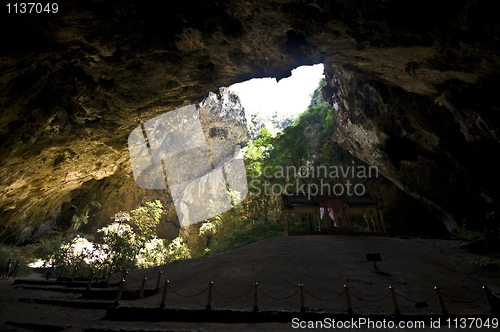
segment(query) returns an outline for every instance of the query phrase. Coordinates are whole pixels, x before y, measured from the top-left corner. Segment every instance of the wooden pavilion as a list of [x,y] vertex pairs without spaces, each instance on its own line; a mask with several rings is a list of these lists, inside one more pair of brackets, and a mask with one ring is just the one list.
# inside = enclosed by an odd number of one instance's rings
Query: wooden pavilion
[[[373,199],[370,195],[354,196],[320,195],[286,194],[282,194],[282,212],[285,216],[285,235],[308,235],[321,234],[325,235],[330,234],[355,235],[388,236],[383,218],[384,208]],[[290,214],[299,214],[312,216],[313,229],[308,231],[294,229],[294,225]],[[355,232],[350,225],[349,216],[354,215],[363,215],[369,230],[368,232]]]

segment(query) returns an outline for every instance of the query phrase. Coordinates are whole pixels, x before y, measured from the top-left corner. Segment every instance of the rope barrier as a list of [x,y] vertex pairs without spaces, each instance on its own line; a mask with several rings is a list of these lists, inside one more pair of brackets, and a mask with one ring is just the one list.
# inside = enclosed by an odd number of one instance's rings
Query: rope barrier
[[422,301],[416,301],[408,298],[397,292],[395,292],[395,294],[406,300],[417,304],[418,303],[423,303],[427,302],[436,296],[437,296],[437,293],[434,293],[433,295],[426,299]]
[[208,290],[208,287],[207,287],[198,293],[193,295],[182,295],[178,293],[173,289],[172,290],[171,286],[168,286],[171,291],[177,295],[185,298],[194,297],[195,297],[203,293]]
[[260,288],[259,287],[259,291],[266,296],[272,299],[277,300],[284,300],[290,298],[299,292],[299,289],[298,289],[292,294],[288,296],[282,298],[278,298],[271,296],[266,293]]
[[154,276],[156,277],[149,278],[147,279],[152,281],[157,279],[158,277],[159,276]]
[[344,293],[344,292],[339,293],[339,294],[332,298],[326,299],[317,297],[308,292],[305,288],[304,291],[304,292],[310,296],[318,300],[323,301],[331,301],[336,299],[345,294]]
[[482,294],[478,297],[472,300],[464,301],[454,299],[442,293],[440,294],[453,302],[462,303],[471,303],[477,301],[483,297],[484,295],[485,297],[485,293]]
[[218,294],[224,298],[233,299],[237,299],[245,296],[250,293],[253,289],[252,287],[249,291],[248,291],[242,295],[238,296],[226,296],[221,293],[214,287],[213,290]]
[[[385,294],[382,298],[375,300],[369,300],[361,297],[350,291],[346,284],[344,287],[344,291],[330,298],[324,298],[316,296],[304,288],[302,284],[299,284],[299,289],[295,290],[292,294],[282,297],[276,297],[269,294],[257,286],[255,282],[252,288],[240,295],[236,296],[229,296],[222,293],[212,286],[212,282],[206,287],[198,293],[190,295],[184,295],[179,293],[170,286],[167,279],[164,287],[159,287],[162,274],[161,270],[157,275],[149,280],[153,281],[158,279],[156,290],[163,288],[163,296],[161,306],[164,308],[166,292],[169,289],[178,296],[185,298],[189,298],[198,296],[208,290],[214,290],[220,297],[228,299],[239,299],[249,294],[254,290],[254,311],[258,311],[258,290],[265,296],[274,300],[280,301],[288,299],[301,292],[301,311],[305,311],[303,295],[304,291],[309,296],[320,301],[333,301],[339,298],[344,294],[346,295],[348,310],[351,313],[349,293],[360,301],[375,303],[383,301],[392,294],[393,304],[395,308],[395,313],[399,312],[396,295],[407,301],[417,304],[425,304],[436,296],[439,298],[439,304],[443,313],[447,313],[442,296],[453,302],[466,304],[478,301],[487,295],[486,291],[479,296],[471,300],[458,300],[440,292],[440,289],[436,286],[434,287],[435,293],[424,300],[418,301],[412,299],[398,292],[391,286],[389,287],[390,291]],[[114,273],[109,273],[108,278],[108,284],[112,279],[116,280],[120,280],[118,293],[115,301],[115,305],[119,303],[122,291],[132,294],[137,295],[137,290],[129,290],[124,285],[124,278],[127,277],[132,280],[139,281],[139,279],[128,276],[128,270],[123,276],[123,272],[119,271]],[[141,290],[139,296],[144,295],[144,286],[151,287],[148,282],[148,278],[143,277]],[[87,289],[91,288],[95,271],[90,269]],[[73,281],[79,268],[74,267],[71,278]],[[97,280],[98,281],[101,274],[106,278],[104,272],[99,269]],[[210,308],[211,294],[209,294],[207,310]],[[61,274],[66,270],[65,266]],[[85,273],[86,267],[83,268]]]
[[380,302],[387,298],[391,293],[390,291],[382,298],[378,300],[367,300],[360,297],[355,294],[351,291],[350,290],[350,294],[351,294],[359,300],[362,301],[375,303],[376,302]]
[[124,291],[130,294],[137,295],[136,292],[138,290],[133,290],[129,289],[124,286],[123,288],[123,292]]
[[[274,300],[281,301],[291,298],[300,292],[301,312],[305,312],[304,296],[304,292],[314,299],[321,301],[333,301],[345,294],[347,302],[348,312],[352,315],[352,309],[349,295],[351,294],[360,301],[375,303],[380,302],[392,295],[393,304],[395,313],[400,314],[398,303],[396,296],[400,297],[407,301],[417,304],[425,304],[432,299],[437,296],[442,313],[448,314],[442,296],[456,303],[470,303],[478,301],[486,295],[487,299],[487,288],[483,286],[484,293],[477,297],[471,300],[458,300],[440,292],[440,289],[436,286],[434,287],[435,293],[422,301],[416,301],[400,293],[395,291],[394,287],[389,286],[389,290],[382,298],[374,300],[369,300],[361,297],[350,291],[348,286],[344,284],[344,291],[330,298],[324,298],[316,296],[305,289],[303,284],[299,284],[299,289],[297,289],[290,295],[282,297],[277,297],[269,294],[260,288],[256,282],[253,285],[249,290],[238,296],[229,296],[222,293],[213,286],[213,281],[210,281],[209,285],[195,294],[189,295],[181,294],[169,286],[169,282],[167,279],[163,288],[162,300],[160,305],[161,309],[165,307],[165,302],[168,288],[178,296],[185,298],[189,298],[198,296],[208,290],[208,296],[206,310],[211,310],[212,290],[223,298],[230,299],[238,299],[248,295],[253,291],[254,293],[253,300],[254,304],[253,311],[258,312],[258,290],[265,296]],[[144,276],[142,282],[140,291],[126,288],[124,278],[120,281],[114,305],[118,305],[121,298],[122,292],[125,292],[141,298],[144,296],[145,286],[152,286],[147,283],[148,278]],[[95,272],[95,271],[90,270],[89,281],[90,286]],[[160,271],[157,276],[149,280],[161,279],[162,272]],[[76,274],[77,269],[75,268],[72,275]],[[157,287],[156,290],[161,289]]]
[[142,279],[138,279],[130,276],[131,275],[127,275],[127,279],[133,280],[136,281],[142,281]]

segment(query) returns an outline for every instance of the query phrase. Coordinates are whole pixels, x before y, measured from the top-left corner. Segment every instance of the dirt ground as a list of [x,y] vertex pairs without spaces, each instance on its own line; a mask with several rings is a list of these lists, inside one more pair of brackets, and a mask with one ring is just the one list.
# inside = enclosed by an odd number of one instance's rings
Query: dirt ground
[[[212,310],[232,310],[251,311],[253,307],[253,283],[258,282],[258,305],[260,311],[300,311],[299,283],[303,283],[306,312],[324,312],[334,315],[344,314],[348,318],[344,283],[349,286],[353,313],[363,315],[391,315],[395,311],[388,286],[394,286],[401,315],[440,315],[441,309],[433,286],[439,285],[447,311],[452,314],[482,315],[489,314],[489,307],[482,289],[483,285],[500,287],[500,270],[475,266],[471,261],[481,258],[462,249],[464,242],[442,240],[339,236],[297,236],[271,238],[228,252],[179,262],[165,266],[130,273],[125,283],[126,292],[139,289],[143,277],[147,276],[146,289],[154,289],[161,270],[160,290],[157,294],[140,299],[120,301],[120,307],[137,307],[156,308],[160,305],[165,280],[169,280],[165,308],[204,310],[207,303],[209,281],[213,281]],[[111,298],[98,300],[81,300],[81,289],[74,292],[60,291],[61,286],[13,284],[12,280],[0,280],[0,331],[28,331],[49,329],[53,331],[235,331],[293,331],[292,322],[244,324],[171,322],[130,322],[105,320],[106,309],[73,309],[60,303],[44,304],[42,300],[113,303],[115,286]],[[380,253],[382,261],[377,262],[378,272],[366,258],[366,253]],[[33,274],[30,278],[43,280],[43,274]],[[111,278],[112,283],[120,280],[122,276],[117,274]]]

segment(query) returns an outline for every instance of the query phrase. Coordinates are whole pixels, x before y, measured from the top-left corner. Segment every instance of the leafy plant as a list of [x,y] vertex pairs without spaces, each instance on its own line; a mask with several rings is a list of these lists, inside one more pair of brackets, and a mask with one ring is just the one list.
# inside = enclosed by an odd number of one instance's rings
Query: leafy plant
[[156,228],[160,221],[161,216],[163,212],[163,205],[158,199],[153,202],[146,202],[145,205],[131,211],[129,223],[137,230],[137,235],[139,240],[143,243],[153,238],[157,237]]
[[439,106],[443,106],[442,99],[442,98],[443,97],[439,96],[434,99],[434,103],[438,104]]
[[96,194],[94,194],[93,199],[91,202],[87,203],[85,207],[80,211],[77,206],[73,205],[72,206],[76,211],[75,215],[73,215],[71,229],[75,231],[77,231],[80,227],[82,223],[87,224],[88,223],[89,213],[93,206],[94,207],[101,208],[101,204],[96,200]]
[[131,270],[135,268],[136,255],[137,255],[140,249],[139,243],[137,239],[137,236],[130,225],[116,222],[102,228],[97,231],[97,240],[104,245],[104,249],[107,259],[106,263],[115,271],[122,270]]
[[171,262],[175,262],[183,259],[187,259],[191,258],[191,254],[190,250],[187,245],[188,244],[183,243],[183,241],[181,237],[177,237],[170,243],[168,247],[169,253],[169,261]]
[[481,267],[500,267],[500,254],[493,254],[478,260],[472,261],[471,263]]
[[469,240],[469,241],[484,237],[485,233],[468,229],[465,225],[463,225],[458,228],[458,232],[454,233],[454,238],[457,239]]
[[139,268],[147,268],[156,266],[163,265],[169,262],[170,258],[169,248],[167,240],[158,238],[154,238],[149,240],[145,243],[144,247],[140,249],[137,258],[137,263],[136,263]]

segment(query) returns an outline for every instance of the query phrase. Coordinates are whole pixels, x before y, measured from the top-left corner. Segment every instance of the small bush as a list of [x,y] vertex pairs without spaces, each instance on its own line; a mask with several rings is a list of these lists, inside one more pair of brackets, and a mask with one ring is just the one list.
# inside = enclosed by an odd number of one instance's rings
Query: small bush
[[485,233],[468,229],[464,226],[460,226],[462,227],[459,227],[458,232],[455,233],[454,236],[455,239],[463,240],[467,240],[471,241],[485,236]]
[[487,256],[479,260],[472,261],[471,263],[481,267],[499,267],[500,269],[500,254],[493,254],[488,256]]

